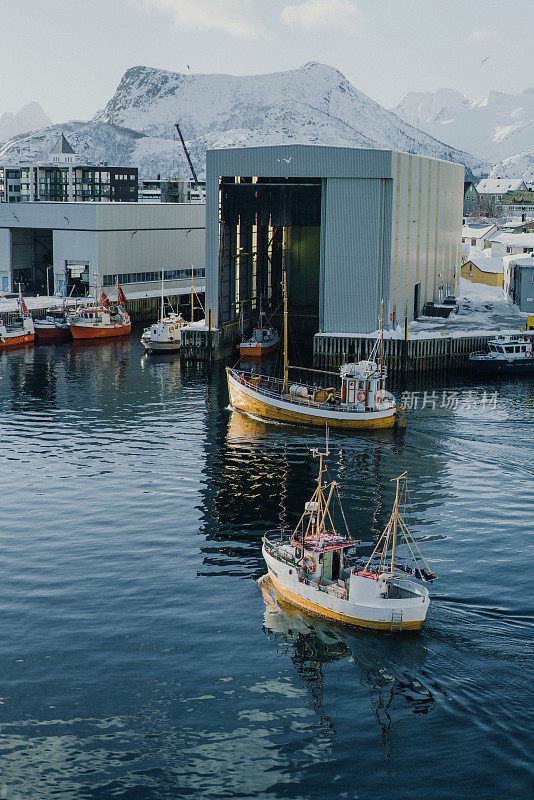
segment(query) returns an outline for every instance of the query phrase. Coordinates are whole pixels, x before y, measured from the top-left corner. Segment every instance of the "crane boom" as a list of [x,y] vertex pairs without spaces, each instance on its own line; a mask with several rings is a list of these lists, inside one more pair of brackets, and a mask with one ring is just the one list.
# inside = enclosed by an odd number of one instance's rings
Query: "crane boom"
[[198,178],[188,151],[182,134],[178,123],[176,123],[175,126],[181,141],[182,146],[188,162],[192,175],[195,186],[198,186]]

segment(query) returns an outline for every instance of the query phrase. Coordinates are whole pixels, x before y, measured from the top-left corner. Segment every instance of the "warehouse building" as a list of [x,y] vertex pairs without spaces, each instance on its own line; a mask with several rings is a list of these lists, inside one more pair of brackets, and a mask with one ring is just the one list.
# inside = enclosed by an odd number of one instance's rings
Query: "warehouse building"
[[135,203],[78,203],[38,202],[40,203],[0,204],[0,288],[4,293],[12,291],[21,283],[26,292],[43,294],[63,291],[66,279],[68,293],[82,297],[99,287],[113,286],[118,278],[127,296],[144,294],[149,297],[160,291],[162,269],[165,273],[165,284],[167,292],[177,294],[191,290],[191,272],[197,287],[204,284],[204,268],[205,206],[174,203],[142,204]]
[[383,299],[386,327],[418,316],[425,303],[454,288],[455,264],[459,264],[465,167],[435,159],[390,151],[307,145],[283,145],[207,151],[206,300],[224,340],[233,339],[239,320],[257,314],[260,295],[273,313],[280,306],[282,274],[286,270],[291,320],[309,334],[331,335],[367,333],[376,330]]

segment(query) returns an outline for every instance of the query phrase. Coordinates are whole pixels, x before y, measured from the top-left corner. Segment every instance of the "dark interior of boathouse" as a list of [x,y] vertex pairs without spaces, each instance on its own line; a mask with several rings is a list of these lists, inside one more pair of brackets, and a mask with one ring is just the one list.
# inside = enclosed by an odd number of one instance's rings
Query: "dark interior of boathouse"
[[282,178],[222,177],[220,181],[219,324],[227,329],[250,329],[260,310],[260,300],[264,311],[276,318],[281,315],[283,307],[283,271],[287,272],[288,302],[292,328],[296,335],[313,334],[318,330],[319,316],[320,246],[321,236],[321,178]]

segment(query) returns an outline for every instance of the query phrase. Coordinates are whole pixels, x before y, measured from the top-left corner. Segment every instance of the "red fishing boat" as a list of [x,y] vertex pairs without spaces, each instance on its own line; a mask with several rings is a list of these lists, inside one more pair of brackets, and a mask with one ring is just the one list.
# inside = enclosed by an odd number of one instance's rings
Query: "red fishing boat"
[[25,345],[34,342],[34,322],[25,304],[19,286],[19,291],[18,304],[20,317],[12,324],[6,324],[0,320],[0,350],[10,347]]
[[87,307],[69,317],[69,328],[74,340],[100,339],[127,335],[131,333],[131,322],[130,317],[126,310],[126,298],[120,286],[118,286],[118,301],[112,304],[103,292],[100,304]]

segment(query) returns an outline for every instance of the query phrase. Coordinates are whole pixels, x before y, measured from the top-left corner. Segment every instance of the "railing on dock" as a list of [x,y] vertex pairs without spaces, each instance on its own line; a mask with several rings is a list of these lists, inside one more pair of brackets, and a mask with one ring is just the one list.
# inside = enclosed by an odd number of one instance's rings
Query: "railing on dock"
[[[464,369],[468,364],[469,354],[478,351],[487,351],[488,340],[494,339],[498,332],[475,336],[422,338],[418,339],[384,339],[384,364],[390,373],[407,372],[414,373]],[[314,336],[314,363],[321,368],[339,368],[343,363],[368,359],[376,343],[374,338],[366,337],[330,336],[322,334]],[[532,338],[534,331],[522,331],[519,335]]]

